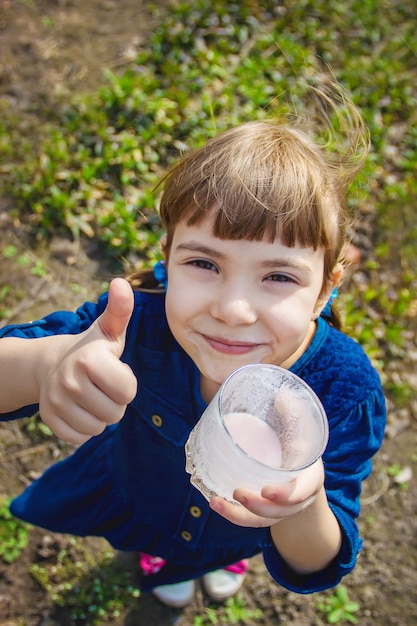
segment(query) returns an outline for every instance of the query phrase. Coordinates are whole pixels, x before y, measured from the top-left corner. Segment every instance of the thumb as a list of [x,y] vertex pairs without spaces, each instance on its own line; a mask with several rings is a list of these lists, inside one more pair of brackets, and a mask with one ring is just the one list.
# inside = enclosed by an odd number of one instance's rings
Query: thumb
[[116,278],[110,283],[108,295],[108,302],[105,310],[98,319],[97,323],[100,329],[105,336],[113,341],[124,340],[126,329],[132,315],[134,304],[134,299],[132,289],[128,282],[122,278]]

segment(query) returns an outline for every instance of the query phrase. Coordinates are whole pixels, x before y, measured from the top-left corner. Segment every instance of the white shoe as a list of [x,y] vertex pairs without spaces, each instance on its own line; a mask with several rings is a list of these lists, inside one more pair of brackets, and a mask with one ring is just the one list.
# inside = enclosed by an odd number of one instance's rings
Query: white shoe
[[205,591],[209,595],[211,599],[217,602],[221,602],[237,593],[243,584],[245,577],[246,567],[245,571],[239,572],[235,572],[224,569],[219,569],[204,575],[202,580]]
[[164,604],[173,608],[181,608],[186,606],[193,601],[195,593],[195,584],[194,580],[191,580],[178,583],[159,586],[154,588],[151,592]]

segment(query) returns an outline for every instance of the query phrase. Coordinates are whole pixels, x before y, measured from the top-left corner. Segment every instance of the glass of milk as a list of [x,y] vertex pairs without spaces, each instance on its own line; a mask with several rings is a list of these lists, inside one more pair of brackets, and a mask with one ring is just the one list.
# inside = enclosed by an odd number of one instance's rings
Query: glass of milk
[[186,457],[186,471],[191,474],[191,483],[209,500],[215,495],[219,495],[234,503],[233,492],[236,487],[244,487],[259,493],[264,485],[290,481],[302,470],[308,467],[321,457],[328,442],[328,421],[322,404],[312,389],[299,377],[287,370],[274,365],[254,364],[242,367],[231,374],[222,385],[191,432],[185,447]]

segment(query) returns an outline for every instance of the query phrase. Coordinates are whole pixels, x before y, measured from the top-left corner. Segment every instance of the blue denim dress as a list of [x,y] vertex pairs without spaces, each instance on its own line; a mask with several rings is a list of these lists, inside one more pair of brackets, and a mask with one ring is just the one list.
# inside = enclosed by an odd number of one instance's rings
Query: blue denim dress
[[[165,558],[168,563],[157,573],[143,578],[142,587],[145,592],[156,586],[200,577],[207,572],[261,552],[271,576],[284,587],[299,593],[310,593],[334,586],[354,567],[362,544],[356,521],[360,508],[361,483],[371,472],[371,458],[381,445],[385,426],[385,401],[378,375],[360,346],[319,318],[315,335],[307,350],[291,369],[312,387],[321,400],[328,415],[330,432],[329,442],[324,456],[326,493],[331,507],[339,522],[343,536],[342,548],[334,561],[323,571],[309,575],[300,575],[291,570],[274,547],[268,528],[241,528],[227,521],[211,510],[202,495],[191,485],[185,469],[184,443],[206,406],[200,394],[200,375],[195,365],[173,338],[166,321],[164,294],[136,292],[135,309],[128,329],[126,345],[122,360],[129,364],[138,379],[137,396],[128,407],[122,420],[78,448],[68,457],[52,466],[11,503],[11,511],[15,516],[51,531],[83,536],[92,535],[105,537],[117,550],[145,552]],[[104,310],[108,298],[106,293],[96,303],[86,303],[75,312],[57,312],[33,323],[4,327],[0,335],[30,338],[67,333],[76,334],[85,330]],[[0,421],[31,415],[38,409],[36,405],[0,416]]]

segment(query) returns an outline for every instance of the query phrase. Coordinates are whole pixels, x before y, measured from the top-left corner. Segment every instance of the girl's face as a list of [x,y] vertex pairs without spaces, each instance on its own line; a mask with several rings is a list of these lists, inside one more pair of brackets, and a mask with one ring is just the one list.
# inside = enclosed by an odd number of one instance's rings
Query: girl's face
[[324,251],[295,246],[291,248],[282,245],[279,240],[270,241],[222,240],[212,236],[210,221],[198,226],[187,226],[183,221],[176,226],[167,264],[168,278],[166,309],[169,326],[177,341],[193,360],[201,373],[201,390],[205,400],[209,401],[221,384],[231,372],[244,365],[263,362],[289,368],[305,350],[310,342],[315,330],[314,320],[326,302],[326,296],[319,302],[323,281]]

